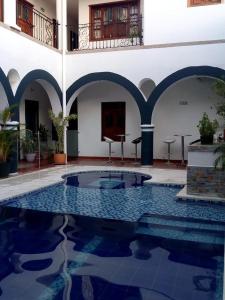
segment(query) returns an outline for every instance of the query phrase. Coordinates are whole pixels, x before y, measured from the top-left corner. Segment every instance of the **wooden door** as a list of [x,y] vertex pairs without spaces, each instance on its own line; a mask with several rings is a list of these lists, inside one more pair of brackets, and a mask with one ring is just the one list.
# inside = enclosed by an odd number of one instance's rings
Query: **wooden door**
[[33,5],[30,3],[24,0],[17,0],[17,24],[20,28],[21,26],[21,31],[31,36],[33,36]]
[[102,140],[104,140],[104,136],[108,137],[116,141],[120,141],[122,139],[117,135],[121,134],[125,134],[125,110],[126,112],[125,106],[125,102],[104,102],[106,103],[102,103]]
[[26,129],[31,130],[34,134],[38,132],[39,128],[39,102],[37,101],[29,100],[25,100],[25,115]]
[[3,0],[0,0],[0,21],[3,21]]

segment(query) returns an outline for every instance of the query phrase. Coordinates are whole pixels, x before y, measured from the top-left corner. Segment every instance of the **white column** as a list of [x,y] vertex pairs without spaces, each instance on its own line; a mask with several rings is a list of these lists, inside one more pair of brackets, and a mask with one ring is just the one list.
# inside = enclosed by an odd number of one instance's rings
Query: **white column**
[[58,48],[61,49],[62,49],[62,0],[56,0],[56,19],[59,25],[58,30]]
[[17,4],[17,0],[4,0],[4,23],[8,25],[13,28],[18,29],[16,30],[21,30],[19,26],[16,23],[17,15],[16,17],[16,13],[17,7],[16,9]]
[[[67,42],[67,0],[61,0],[62,2],[62,20],[61,24],[62,44],[62,83],[63,103],[63,113],[64,117],[65,117],[67,113],[66,108],[66,62]],[[67,131],[65,127],[64,136],[64,142],[65,140],[64,147],[64,151],[66,155],[67,153]]]

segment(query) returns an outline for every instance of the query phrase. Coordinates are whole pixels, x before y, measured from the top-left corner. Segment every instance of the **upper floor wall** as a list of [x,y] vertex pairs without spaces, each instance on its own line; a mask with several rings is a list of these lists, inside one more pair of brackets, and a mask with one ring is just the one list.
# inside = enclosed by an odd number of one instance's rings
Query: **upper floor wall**
[[[212,0],[210,1],[216,3],[212,5],[203,5],[189,6],[191,0],[144,0],[144,45],[158,44],[177,43],[214,40],[225,39],[225,1],[221,0],[221,4],[217,4],[218,0]],[[210,0],[195,0],[195,3],[208,2],[209,4]]]
[[[131,1],[111,0],[79,0],[79,24],[89,24],[94,22],[91,13],[93,6],[106,4],[106,9],[108,6],[108,11],[105,10],[100,18],[95,21],[94,27],[101,27],[102,35],[107,34],[106,28],[111,21],[109,14],[113,13],[109,9],[110,5],[117,4],[123,9],[125,7],[124,3],[137,3],[140,8],[140,15],[143,19],[141,27],[143,39],[140,44],[148,45],[190,42],[225,39],[225,35],[224,31],[225,25],[225,5],[224,0],[147,0],[135,0]],[[80,29],[80,35],[85,34],[87,37],[88,32]],[[119,26],[115,25],[113,30],[115,31]],[[89,42],[91,34],[89,28]],[[127,15],[124,12],[125,19]],[[214,3],[213,6],[209,4]]]
[[[225,0],[115,0],[25,0],[0,0],[0,21],[3,17],[5,23],[11,26],[16,26],[24,32],[29,35],[48,45],[61,49],[63,38],[67,35],[69,51],[78,50],[111,48],[143,45],[147,46],[151,45],[190,42],[218,40],[225,39],[225,20],[224,16],[225,10]],[[67,27],[67,34],[62,35],[62,31]],[[63,11],[63,7],[67,3],[66,13]],[[62,24],[62,16],[66,16]],[[196,3],[192,7],[190,3]],[[212,5],[208,5],[210,3],[215,3]]]
[[34,42],[32,38],[26,38],[24,34],[8,27],[3,25],[4,26],[0,26],[0,34],[1,38],[0,55],[1,59],[0,68],[2,69],[6,76],[8,75],[10,70],[15,70],[18,74],[18,78],[13,84],[12,88],[14,93],[15,92],[22,79],[29,73],[34,70],[44,70],[55,78],[61,88],[62,67],[61,62],[61,54],[59,51],[49,47],[45,47],[40,43]]

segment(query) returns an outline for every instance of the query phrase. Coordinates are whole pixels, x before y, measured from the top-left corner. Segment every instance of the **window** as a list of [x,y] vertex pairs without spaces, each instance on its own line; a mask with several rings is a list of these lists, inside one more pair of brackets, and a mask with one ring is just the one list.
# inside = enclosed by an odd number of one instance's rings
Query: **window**
[[107,4],[95,5],[90,5],[90,17],[91,29],[90,40],[94,41],[99,40],[112,39],[125,38],[130,37],[136,33],[136,37],[140,31],[139,29],[140,25],[140,9],[139,0],[134,0],[132,1],[127,1],[111,3]]
[[188,0],[188,6],[200,6],[207,5],[216,4],[220,4],[221,2],[221,0]]
[[31,36],[33,36],[33,5],[30,3],[24,0],[17,0],[17,25],[21,27],[22,32],[23,32],[30,35]]
[[3,0],[0,0],[0,21],[3,21]]
[[121,134],[125,134],[125,119],[126,107],[125,102],[103,102],[102,105],[102,141],[104,140],[103,137],[106,136],[116,141],[120,141],[121,138],[117,135]]

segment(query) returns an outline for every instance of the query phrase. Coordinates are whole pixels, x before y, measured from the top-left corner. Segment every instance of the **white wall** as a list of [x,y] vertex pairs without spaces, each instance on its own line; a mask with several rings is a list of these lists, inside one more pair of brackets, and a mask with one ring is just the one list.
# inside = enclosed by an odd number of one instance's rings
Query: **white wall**
[[1,83],[0,84],[0,111],[4,109],[4,108],[8,106],[8,100],[5,92],[3,87]]
[[187,7],[187,0],[174,0],[170,1],[166,0],[144,0],[144,41],[145,45],[184,42],[223,39],[225,38],[224,32],[225,24],[225,3],[215,5],[211,5],[195,7]]
[[33,83],[29,85],[24,94],[20,104],[20,122],[21,124],[25,124],[25,100],[31,100],[38,101],[39,103],[39,124],[42,124],[46,126],[49,131],[49,134],[51,134],[52,127],[51,122],[48,115],[48,112],[51,108],[50,102],[47,94],[40,84],[36,82],[33,82]]
[[[174,134],[190,134],[193,136],[185,138],[185,156],[187,159],[187,145],[192,141],[199,139],[200,135],[197,126],[204,112],[208,114],[211,119],[217,119],[221,122],[216,114],[215,105],[221,102],[222,99],[216,95],[213,89],[214,80],[209,78],[190,78],[179,82],[170,87],[161,97],[156,105],[153,115],[153,124],[155,125],[154,142],[154,158],[161,159],[167,159],[167,145],[163,141],[168,137],[175,138],[176,142],[171,147],[172,159],[181,159],[181,141],[179,137],[174,137]],[[221,128],[217,130],[222,132],[222,122]]]
[[147,49],[138,49],[118,51],[93,52],[81,53],[83,52],[69,54],[66,58],[67,62],[67,85],[68,87],[77,79],[89,73],[96,72],[105,72],[103,71],[113,72],[121,75],[132,81],[137,87],[143,78],[150,78],[157,84],[163,80],[164,78],[181,69],[186,67],[207,65],[225,69],[225,59],[223,59],[225,51],[225,44],[197,45],[181,47],[171,47]]
[[[34,8],[40,12],[41,12],[47,16],[52,19],[56,19],[56,0],[47,1],[45,0],[29,0],[30,3],[34,5]],[[43,10],[44,8],[44,12]]]
[[62,71],[61,60],[61,56],[60,52],[54,50],[39,44],[35,42],[27,37],[23,36],[23,34],[6,28],[0,25],[0,34],[1,40],[0,55],[1,59],[0,66],[7,76],[9,69],[16,69],[18,72],[21,80],[26,74],[35,69],[42,69],[52,74],[61,87],[61,77]]
[[[140,115],[136,103],[128,93],[127,91],[117,85],[107,82],[103,82],[99,83],[96,83],[90,86],[79,95],[78,100],[78,127],[79,133],[78,140],[79,156],[88,156],[101,157],[108,156],[108,144],[101,141],[101,102],[126,101],[126,133],[130,134],[126,139],[126,141],[124,145],[125,157],[134,157],[134,145],[130,142],[141,135],[140,128]],[[112,145],[113,157],[119,157],[121,153],[119,142],[116,142]]]

